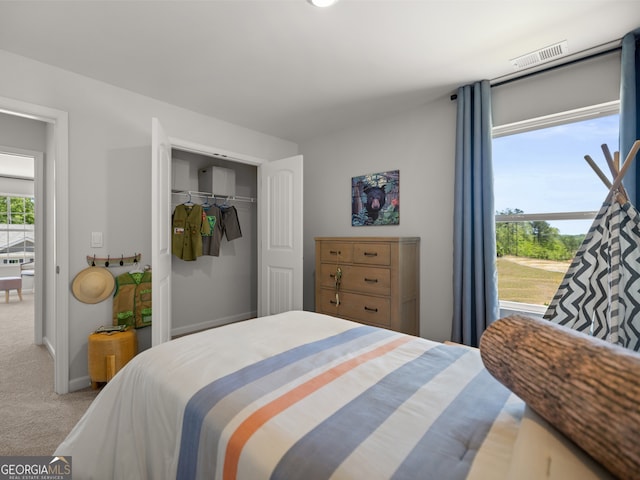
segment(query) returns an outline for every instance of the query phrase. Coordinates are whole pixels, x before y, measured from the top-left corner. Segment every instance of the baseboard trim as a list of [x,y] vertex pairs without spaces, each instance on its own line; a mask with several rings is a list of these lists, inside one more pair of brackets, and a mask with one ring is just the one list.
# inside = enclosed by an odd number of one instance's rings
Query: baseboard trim
[[49,338],[45,336],[42,340],[42,343],[48,351],[51,356],[51,357],[55,359],[55,349]]
[[81,390],[91,386],[91,380],[88,375],[82,377],[76,378],[69,381],[69,391],[71,392]]

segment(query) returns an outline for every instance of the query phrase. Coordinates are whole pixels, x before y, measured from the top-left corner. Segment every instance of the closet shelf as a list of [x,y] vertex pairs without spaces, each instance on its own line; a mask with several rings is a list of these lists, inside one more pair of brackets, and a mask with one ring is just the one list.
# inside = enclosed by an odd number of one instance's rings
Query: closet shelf
[[217,199],[223,199],[226,201],[234,201],[254,203],[256,202],[256,198],[252,197],[241,196],[231,195],[233,196],[220,195],[216,195],[212,193],[208,192],[191,191],[179,190],[172,190],[172,194],[179,195],[186,195],[190,197],[208,198]]

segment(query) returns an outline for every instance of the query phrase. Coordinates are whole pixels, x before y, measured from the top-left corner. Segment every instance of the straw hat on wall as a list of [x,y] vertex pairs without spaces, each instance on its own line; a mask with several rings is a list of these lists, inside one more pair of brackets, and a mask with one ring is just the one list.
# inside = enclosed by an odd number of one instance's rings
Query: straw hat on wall
[[101,302],[109,297],[113,293],[115,286],[115,280],[112,274],[107,268],[94,266],[90,266],[77,274],[72,283],[72,291],[76,299],[84,303],[93,304]]

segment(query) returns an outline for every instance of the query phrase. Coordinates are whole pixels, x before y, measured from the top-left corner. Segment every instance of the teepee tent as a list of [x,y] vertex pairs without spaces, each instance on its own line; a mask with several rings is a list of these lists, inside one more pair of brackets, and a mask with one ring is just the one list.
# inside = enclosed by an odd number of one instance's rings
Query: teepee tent
[[612,184],[588,155],[585,158],[610,190],[591,227],[568,270],[544,316],[548,320],[634,350],[640,351],[640,214],[628,200],[621,182],[627,170],[640,148],[640,141],[636,141],[620,169],[618,152],[612,157],[606,145],[601,145],[614,179]]

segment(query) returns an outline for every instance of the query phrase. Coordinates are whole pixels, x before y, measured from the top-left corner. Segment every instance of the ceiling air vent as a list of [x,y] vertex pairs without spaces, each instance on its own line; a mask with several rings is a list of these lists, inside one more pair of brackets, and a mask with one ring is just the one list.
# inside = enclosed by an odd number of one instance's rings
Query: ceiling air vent
[[568,51],[567,40],[555,44],[521,56],[510,60],[510,61],[517,71],[550,61],[567,55]]

